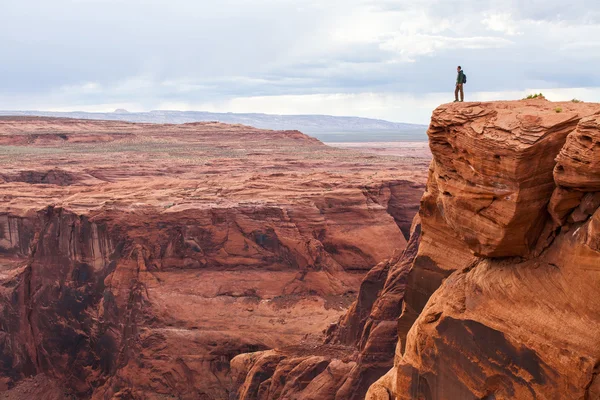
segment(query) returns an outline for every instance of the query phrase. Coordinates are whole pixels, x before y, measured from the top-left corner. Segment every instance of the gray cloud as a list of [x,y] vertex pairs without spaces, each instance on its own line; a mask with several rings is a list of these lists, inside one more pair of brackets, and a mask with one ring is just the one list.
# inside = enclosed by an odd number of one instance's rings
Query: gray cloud
[[250,96],[306,95],[345,93],[395,93],[418,96],[451,90],[455,65],[462,64],[468,72],[470,91],[523,90],[530,87],[564,88],[600,86],[599,60],[600,6],[596,0],[574,0],[568,3],[556,0],[397,0],[331,0],[327,2],[293,0],[78,0],[4,0],[0,28],[0,108],[79,107],[128,103],[143,109],[152,109],[164,104],[200,104]]

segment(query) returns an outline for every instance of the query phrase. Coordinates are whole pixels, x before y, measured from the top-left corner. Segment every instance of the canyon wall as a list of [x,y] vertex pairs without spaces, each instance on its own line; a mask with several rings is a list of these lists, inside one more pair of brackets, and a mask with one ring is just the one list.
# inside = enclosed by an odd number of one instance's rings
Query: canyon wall
[[245,399],[366,399],[373,400],[412,399],[600,399],[600,245],[600,189],[600,104],[556,103],[541,100],[511,102],[447,104],[434,111],[428,133],[433,156],[427,186],[409,243],[404,253],[376,266],[364,279],[357,300],[337,324],[329,327],[321,344],[240,355],[232,361],[238,397]]
[[[402,322],[405,315],[419,315],[400,346],[405,350],[397,356],[393,369],[369,389],[367,399],[600,399],[600,380],[598,376],[600,361],[600,233],[598,229],[600,198],[597,184],[600,171],[600,104],[552,103],[542,100],[529,101],[441,106],[434,112],[429,132],[431,147],[434,155],[427,190],[422,202],[423,239],[419,253],[430,252],[438,255],[431,267],[452,272],[442,283],[421,291],[423,307],[412,307],[406,302],[399,325],[400,337],[406,330]],[[426,248],[427,238],[437,236],[436,242],[451,241],[453,245],[435,249]],[[461,248],[461,256],[449,256],[449,248]],[[419,266],[415,264],[410,274],[418,274]]]
[[357,299],[337,323],[330,325],[321,341],[303,342],[294,346],[240,355],[232,360],[232,392],[241,400],[261,399],[272,400],[281,398],[314,399],[363,399],[368,388],[392,366],[397,338],[397,320],[400,314],[409,270],[416,256],[420,238],[421,225],[418,216],[414,222],[407,248],[390,259],[375,266],[362,281]]
[[[230,357],[242,351],[274,347],[298,340],[336,316],[336,301],[343,301],[355,288],[360,276],[354,270],[367,268],[378,257],[385,257],[386,247],[349,246],[341,237],[329,240],[327,225],[334,226],[339,220],[303,210],[256,206],[229,210],[191,210],[154,214],[149,209],[142,215],[113,212],[90,216],[77,215],[64,209],[50,207],[27,217],[0,216],[1,249],[16,264],[15,268],[3,271],[2,332],[2,367],[0,371],[6,384],[37,372],[47,372],[81,395],[91,395],[90,389],[99,386],[109,377],[111,389],[122,386],[195,398],[205,391],[215,393],[222,392]],[[404,239],[385,210],[360,216],[366,225],[362,228],[356,222],[360,206],[346,203],[346,215],[354,220],[353,231],[380,232],[379,243],[385,243],[385,235],[395,235],[397,242]],[[312,232],[320,232],[322,239],[315,238]],[[387,224],[380,225],[376,220],[389,220]],[[289,211],[293,218],[283,217]]]
[[0,118],[1,162],[0,181],[0,398],[14,399],[45,394],[47,400],[72,398],[113,399],[179,398],[184,399],[229,399],[231,386],[230,361],[237,354],[290,346],[325,329],[342,315],[358,292],[361,280],[371,267],[403,248],[424,186],[423,176],[413,164],[399,172],[397,162],[330,148],[298,132],[275,132],[222,124],[148,125],[52,119]]

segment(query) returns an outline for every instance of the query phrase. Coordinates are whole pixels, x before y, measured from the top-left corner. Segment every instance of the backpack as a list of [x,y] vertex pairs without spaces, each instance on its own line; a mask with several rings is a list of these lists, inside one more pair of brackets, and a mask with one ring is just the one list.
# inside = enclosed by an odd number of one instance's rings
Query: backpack
[[466,84],[467,82],[467,78],[466,73],[465,75],[463,71],[463,84]]

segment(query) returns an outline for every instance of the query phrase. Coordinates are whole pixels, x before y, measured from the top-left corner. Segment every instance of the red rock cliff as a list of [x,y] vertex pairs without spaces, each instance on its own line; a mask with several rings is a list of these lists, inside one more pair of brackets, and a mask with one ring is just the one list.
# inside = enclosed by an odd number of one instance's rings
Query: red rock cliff
[[600,105],[535,101],[447,104],[434,111],[428,134],[434,159],[430,166],[428,183],[407,249],[402,254],[374,267],[364,279],[357,300],[339,322],[328,329],[325,343],[240,355],[232,361],[238,396],[243,399],[368,399],[372,400],[543,399],[600,399],[600,143]]
[[232,360],[233,380],[232,392],[237,394],[238,398],[246,400],[260,399],[275,400],[280,398],[309,399],[363,399],[370,385],[382,376],[392,366],[397,339],[397,320],[401,312],[408,272],[416,255],[420,237],[420,225],[417,217],[407,247],[404,251],[373,268],[362,281],[358,298],[338,323],[330,326],[325,339],[318,343],[302,343],[296,346],[238,356]]
[[394,368],[369,389],[367,399],[600,399],[600,203],[598,180],[600,176],[600,104],[551,103],[543,100],[532,101],[445,105],[434,111],[429,133],[433,159],[427,190],[421,204],[422,238],[418,254],[409,274],[403,313],[399,321],[399,349]]

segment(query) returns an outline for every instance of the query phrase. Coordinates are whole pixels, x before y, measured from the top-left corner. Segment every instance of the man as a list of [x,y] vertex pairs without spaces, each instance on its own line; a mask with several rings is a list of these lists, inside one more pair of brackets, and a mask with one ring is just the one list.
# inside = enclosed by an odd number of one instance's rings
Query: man
[[462,71],[461,66],[457,66],[457,73],[458,73],[456,82],[455,95],[455,102],[459,102],[459,98],[458,96],[460,91],[460,102],[464,102],[464,94],[463,85],[466,81],[464,72]]

